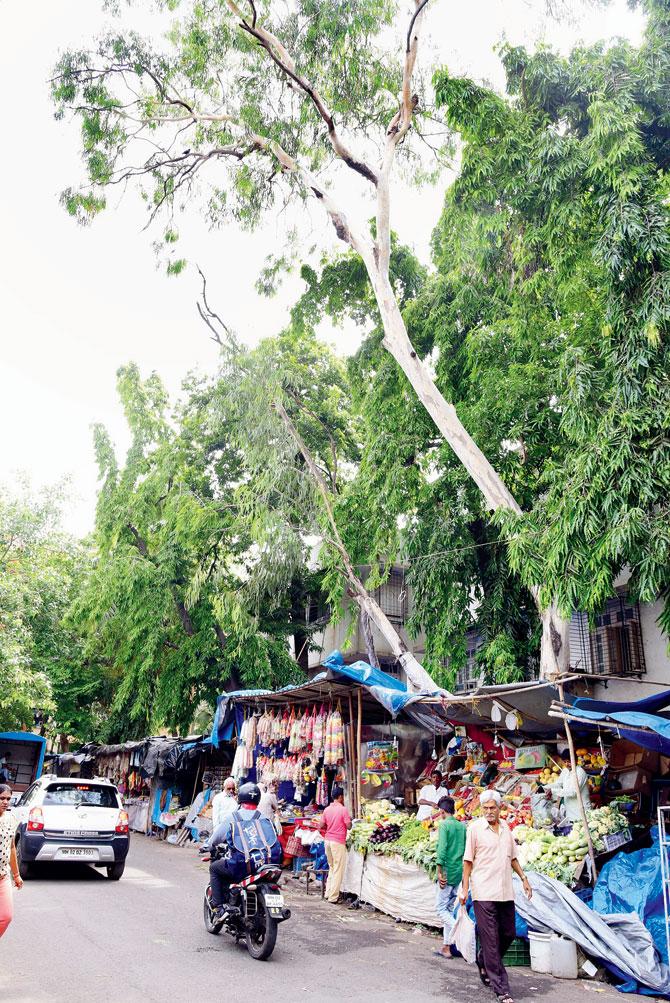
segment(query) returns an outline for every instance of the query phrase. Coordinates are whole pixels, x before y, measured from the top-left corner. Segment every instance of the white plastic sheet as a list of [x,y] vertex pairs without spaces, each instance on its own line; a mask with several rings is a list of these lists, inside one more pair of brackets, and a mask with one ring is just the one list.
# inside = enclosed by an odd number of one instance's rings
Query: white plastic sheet
[[518,878],[514,878],[515,906],[531,929],[541,932],[556,932],[571,938],[590,956],[611,962],[623,973],[644,986],[664,994],[670,994],[670,968],[661,962],[649,932],[635,913],[602,916],[594,912],[564,885],[542,874],[532,872],[527,875],[534,893],[530,901],[526,898]]
[[398,919],[439,928],[443,925],[435,910],[436,887],[424,870],[413,864],[405,863],[399,855],[383,856],[370,853],[364,859],[362,854],[355,851],[349,851],[343,887],[343,891],[358,895],[362,901],[369,903],[381,911]]

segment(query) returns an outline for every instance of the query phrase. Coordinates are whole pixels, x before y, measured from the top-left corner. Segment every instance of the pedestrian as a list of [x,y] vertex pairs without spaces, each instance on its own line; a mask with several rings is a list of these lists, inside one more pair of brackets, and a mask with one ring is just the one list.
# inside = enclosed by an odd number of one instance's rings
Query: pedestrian
[[448,958],[455,956],[452,946],[452,934],[455,923],[454,910],[457,900],[458,887],[461,883],[463,871],[463,859],[466,841],[466,826],[454,817],[455,807],[453,797],[442,797],[437,805],[442,818],[438,826],[437,865],[438,879],[437,886],[436,911],[443,923],[443,948],[434,952],[437,956]]
[[238,808],[236,780],[232,777],[228,777],[224,782],[222,791],[216,794],[212,800],[212,832],[216,831],[225,821]]
[[4,935],[13,917],[13,905],[12,880],[17,889],[21,889],[23,882],[19,873],[14,837],[16,828],[16,821],[9,809],[12,792],[9,785],[2,783],[0,787],[0,938]]
[[508,977],[502,959],[515,937],[516,929],[512,873],[516,873],[522,881],[524,891],[529,899],[532,895],[532,889],[517,859],[517,848],[510,828],[500,817],[500,794],[489,790],[481,794],[480,801],[483,817],[472,822],[468,828],[464,857],[462,887],[460,897],[461,904],[465,905],[471,889],[479,944],[477,963],[482,984],[492,987],[500,1003],[514,1003],[510,993]]
[[449,796],[449,790],[442,785],[442,776],[439,770],[434,770],[431,774],[431,783],[423,787],[419,793],[418,809],[416,817],[419,822],[429,818],[437,809],[438,803],[441,798]]
[[325,898],[332,903],[338,902],[345,871],[347,858],[346,845],[347,831],[352,827],[352,820],[344,804],[344,795],[342,787],[334,786],[332,793],[332,803],[325,808],[322,818],[321,832],[324,837],[325,848],[329,869],[325,892]]
[[262,791],[258,809],[260,813],[272,823],[277,831],[281,833],[281,824],[279,820],[279,805],[277,795],[279,785],[279,781],[274,777],[268,780],[263,791],[263,785],[259,785]]

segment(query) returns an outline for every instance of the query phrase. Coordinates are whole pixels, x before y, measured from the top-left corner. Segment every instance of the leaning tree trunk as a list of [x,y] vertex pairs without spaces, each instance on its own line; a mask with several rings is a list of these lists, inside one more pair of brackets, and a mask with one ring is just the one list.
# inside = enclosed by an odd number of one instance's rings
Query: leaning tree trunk
[[[413,348],[394,292],[387,274],[382,273],[377,265],[378,255],[366,258],[366,266],[372,283],[384,330],[384,346],[394,358],[404,373],[436,425],[483,495],[488,508],[493,511],[502,508],[521,514],[520,507],[503,481],[462,424],[453,405],[445,400],[436,385],[426,365]],[[532,591],[542,623],[540,674],[542,679],[551,679],[569,670],[569,621],[560,615],[555,603],[543,610],[539,598],[539,588]]]

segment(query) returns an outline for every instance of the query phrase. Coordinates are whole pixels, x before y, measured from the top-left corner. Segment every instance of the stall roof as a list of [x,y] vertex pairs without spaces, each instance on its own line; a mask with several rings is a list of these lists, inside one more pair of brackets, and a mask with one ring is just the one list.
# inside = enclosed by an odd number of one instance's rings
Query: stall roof
[[[625,738],[642,747],[670,756],[670,707],[670,690],[640,700],[628,702],[598,701],[578,697],[572,704],[556,701],[552,709],[552,716],[589,728],[605,728],[616,732],[618,737]],[[659,711],[666,711],[666,716],[659,713],[651,713],[651,709]]]
[[383,720],[404,713],[417,724],[440,733],[451,730],[444,720],[439,705],[429,708],[420,704],[421,697],[428,694],[410,693],[400,680],[362,661],[347,665],[340,652],[335,651],[323,663],[323,670],[310,680],[274,691],[268,690],[242,690],[223,694],[218,698],[212,733],[212,742],[216,747],[219,742],[232,736],[232,707],[237,704],[248,705],[281,706],[289,703],[306,705],[326,699],[348,698],[353,686],[359,688],[368,719]]
[[[497,730],[508,735],[520,734],[541,736],[556,732],[560,727],[550,713],[552,703],[558,699],[558,690],[552,682],[531,682],[479,687],[474,693],[450,696],[423,696],[421,701],[429,706],[439,704],[445,717],[450,721],[457,724],[492,728],[496,726],[492,719],[494,704],[500,705],[504,713],[515,711],[522,717],[519,729],[509,730],[505,728],[504,719],[497,725]],[[562,681],[566,682],[578,677],[572,676]]]

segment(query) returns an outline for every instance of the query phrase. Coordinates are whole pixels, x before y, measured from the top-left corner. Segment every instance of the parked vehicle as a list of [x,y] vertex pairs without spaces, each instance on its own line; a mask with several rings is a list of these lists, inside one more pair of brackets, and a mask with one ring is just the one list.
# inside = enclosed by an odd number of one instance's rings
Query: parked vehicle
[[230,901],[237,909],[236,913],[219,919],[213,911],[211,903],[211,886],[207,887],[204,899],[204,920],[207,931],[212,934],[218,934],[223,930],[235,938],[236,943],[245,938],[249,954],[256,960],[267,960],[273,952],[276,941],[278,924],[290,918],[290,910],[285,905],[283,896],[277,883],[281,875],[281,869],[274,865],[263,865],[259,872],[230,887]]
[[16,846],[20,874],[24,880],[29,877],[34,862],[47,863],[83,862],[106,868],[108,877],[112,880],[121,879],[129,846],[128,813],[124,810],[117,786],[102,777],[85,780],[44,775],[34,782],[23,795],[12,811],[17,819]]
[[13,793],[12,803],[16,803],[31,784],[41,776],[43,767],[46,744],[46,740],[42,736],[27,732],[0,732],[0,782],[6,782],[11,785]]

